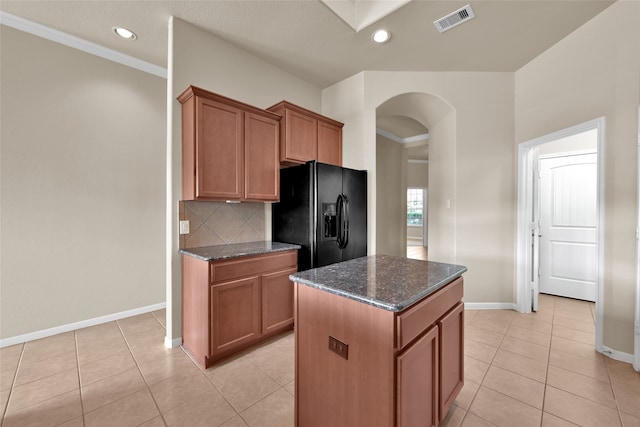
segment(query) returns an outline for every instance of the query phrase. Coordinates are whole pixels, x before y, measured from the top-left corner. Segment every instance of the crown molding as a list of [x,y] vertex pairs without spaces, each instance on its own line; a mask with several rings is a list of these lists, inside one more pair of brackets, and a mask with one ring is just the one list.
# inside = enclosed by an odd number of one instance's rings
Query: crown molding
[[156,65],[88,41],[80,38],[29,20],[4,12],[0,11],[0,24],[70,47],[144,72],[166,79],[167,77],[167,69]]
[[376,133],[393,141],[397,143],[405,144],[423,141],[426,141],[430,138],[428,133],[402,138],[390,132],[384,130],[380,128],[376,128]]

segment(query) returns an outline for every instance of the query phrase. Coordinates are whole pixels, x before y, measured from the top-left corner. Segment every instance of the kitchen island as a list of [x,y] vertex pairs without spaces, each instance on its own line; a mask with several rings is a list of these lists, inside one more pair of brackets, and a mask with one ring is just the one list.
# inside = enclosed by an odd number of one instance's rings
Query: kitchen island
[[383,427],[436,426],[445,416],[463,385],[463,280],[461,276],[467,269],[462,266],[381,255],[374,255],[289,275],[295,286],[295,349],[296,355],[295,380],[295,424],[300,427],[329,426],[379,426]]

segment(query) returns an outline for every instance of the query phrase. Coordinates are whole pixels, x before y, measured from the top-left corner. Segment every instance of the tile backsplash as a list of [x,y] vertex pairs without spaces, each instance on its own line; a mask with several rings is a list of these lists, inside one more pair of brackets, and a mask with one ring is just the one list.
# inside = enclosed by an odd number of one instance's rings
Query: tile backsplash
[[188,220],[190,227],[190,234],[180,235],[180,249],[224,244],[241,243],[265,240],[265,213],[266,205],[262,203],[236,203],[214,202],[180,201],[179,216],[180,220]]

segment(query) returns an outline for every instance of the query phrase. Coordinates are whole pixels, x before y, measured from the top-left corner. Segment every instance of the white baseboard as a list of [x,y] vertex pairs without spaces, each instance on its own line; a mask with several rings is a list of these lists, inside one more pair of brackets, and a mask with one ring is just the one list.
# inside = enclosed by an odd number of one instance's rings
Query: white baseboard
[[101,324],[124,318],[146,313],[166,308],[166,302],[120,312],[72,323],[30,333],[4,339],[0,339],[0,348],[35,340],[71,331]]
[[182,345],[182,337],[179,337],[172,340],[167,336],[165,336],[165,342],[164,340],[165,347],[170,348],[174,348]]
[[465,309],[476,310],[513,310],[517,311],[517,305],[514,303],[469,303],[465,302],[464,305]]
[[603,346],[602,354],[615,360],[631,364],[633,364],[634,358],[633,354],[626,353],[614,350],[606,346]]

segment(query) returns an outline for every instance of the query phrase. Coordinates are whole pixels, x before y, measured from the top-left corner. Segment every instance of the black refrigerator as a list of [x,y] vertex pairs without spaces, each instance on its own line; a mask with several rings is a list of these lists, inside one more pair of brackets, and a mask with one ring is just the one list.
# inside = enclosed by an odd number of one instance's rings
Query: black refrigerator
[[367,172],[339,167],[314,161],[302,165],[281,169],[280,182],[280,202],[272,205],[272,240],[287,243],[298,244],[302,247],[299,251],[298,270],[302,271],[360,257],[367,255]]

